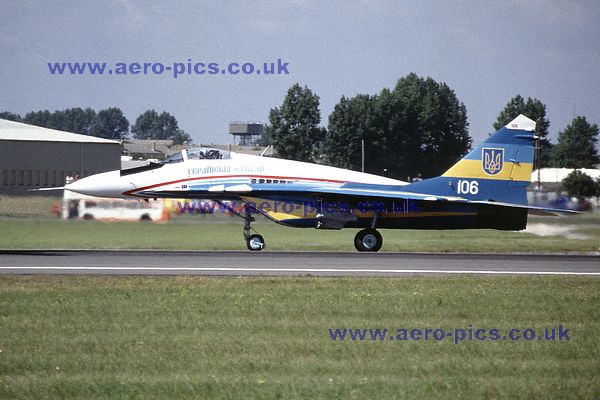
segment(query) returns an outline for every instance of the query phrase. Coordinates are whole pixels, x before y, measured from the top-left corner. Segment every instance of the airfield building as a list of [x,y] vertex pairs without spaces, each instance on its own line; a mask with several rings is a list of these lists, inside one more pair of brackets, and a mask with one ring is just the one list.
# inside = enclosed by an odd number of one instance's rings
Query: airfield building
[[30,188],[64,186],[66,176],[76,176],[83,177],[94,174],[120,168],[121,144],[117,141],[77,134],[0,119],[0,194],[17,195],[25,195]]
[[229,133],[233,135],[234,145],[245,146],[251,146],[255,145],[260,138],[263,132],[263,124],[259,122],[231,122],[229,125]]

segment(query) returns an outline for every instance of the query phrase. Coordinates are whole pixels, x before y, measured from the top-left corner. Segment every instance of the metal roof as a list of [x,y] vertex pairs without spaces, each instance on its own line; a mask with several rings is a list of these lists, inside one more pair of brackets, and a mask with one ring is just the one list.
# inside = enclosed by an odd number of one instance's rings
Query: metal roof
[[27,141],[41,141],[64,142],[93,143],[107,143],[119,144],[119,141],[112,140],[85,135],[78,134],[57,130],[40,127],[2,119],[0,119],[0,140]]
[[170,150],[173,145],[173,140],[156,140],[148,139],[150,140],[140,139],[126,139],[123,143],[123,150],[130,153],[134,153],[153,154],[161,156],[174,154],[173,153],[181,150],[181,149]]

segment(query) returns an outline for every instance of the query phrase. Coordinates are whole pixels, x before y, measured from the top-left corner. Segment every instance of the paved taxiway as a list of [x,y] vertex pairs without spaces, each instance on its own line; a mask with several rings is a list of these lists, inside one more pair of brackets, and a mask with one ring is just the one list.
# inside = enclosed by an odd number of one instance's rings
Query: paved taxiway
[[527,274],[542,275],[579,275],[600,277],[600,256],[576,255],[461,254],[369,253],[275,252],[254,253],[241,251],[69,251],[0,251],[0,274],[58,274],[99,275],[230,275],[234,276],[267,275],[364,276],[446,275],[459,274],[511,275]]

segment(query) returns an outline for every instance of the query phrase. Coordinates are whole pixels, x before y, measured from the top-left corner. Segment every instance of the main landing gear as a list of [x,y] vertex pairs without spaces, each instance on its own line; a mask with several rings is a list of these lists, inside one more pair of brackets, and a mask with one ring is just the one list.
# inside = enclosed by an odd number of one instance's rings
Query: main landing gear
[[253,251],[260,251],[264,249],[266,245],[264,238],[258,233],[250,234],[251,230],[255,230],[251,226],[251,224],[255,219],[252,217],[250,208],[246,206],[243,217],[245,222],[244,223],[244,228],[243,232],[244,238],[246,242],[248,250]]
[[382,236],[376,229],[377,222],[380,214],[376,212],[371,223],[371,227],[360,231],[356,235],[354,241],[355,248],[360,252],[376,252],[380,250],[382,246],[383,242]]
[[356,235],[354,241],[355,248],[360,252],[376,252],[380,250],[382,246],[383,242],[382,235],[378,231],[374,229],[369,228],[359,231]]

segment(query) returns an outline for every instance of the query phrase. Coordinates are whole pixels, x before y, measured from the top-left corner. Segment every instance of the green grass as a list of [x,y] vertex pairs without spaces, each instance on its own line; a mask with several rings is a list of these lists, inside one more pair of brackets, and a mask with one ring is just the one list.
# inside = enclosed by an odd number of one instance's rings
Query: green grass
[[0,195],[0,216],[25,217],[47,217],[53,215],[53,212],[58,205],[62,204],[62,198],[53,196],[36,196],[32,195],[28,196],[14,196]]
[[[50,217],[53,204],[61,199],[52,197],[30,196],[20,197],[0,196],[0,249],[155,249],[178,250],[246,250],[242,234],[242,219],[220,215],[185,215],[176,217],[167,224],[105,223],[94,221],[65,221]],[[523,232],[506,232],[491,230],[425,231],[413,230],[381,230],[385,240],[382,251],[437,252],[600,252],[600,214],[587,213],[571,217],[530,217],[530,223],[541,225],[541,236]],[[325,231],[313,229],[298,229],[279,226],[260,217],[254,226],[267,240],[267,250],[326,251],[354,251],[353,238],[358,229],[347,229],[340,231]],[[564,227],[571,229],[565,234]]]
[[[165,224],[124,223],[105,223],[94,221],[66,221],[54,218],[0,218],[0,249],[157,249],[180,250],[242,250],[246,247],[242,235],[242,220],[234,217],[216,216],[190,216],[180,217]],[[583,215],[571,218],[550,217],[533,219],[534,222],[560,227],[575,220],[574,229],[585,237],[570,239],[558,234],[551,236],[540,236],[523,232],[509,232],[490,230],[427,231],[411,230],[382,230],[384,241],[383,251],[440,252],[592,252],[600,250],[600,217]],[[346,229],[339,231],[327,231],[312,229],[300,229],[281,226],[261,219],[253,226],[266,238],[268,250],[354,251],[353,241],[357,229]]]
[[[600,397],[600,280],[576,277],[418,278],[226,278],[68,277],[14,276],[0,278],[0,398],[12,399],[89,398],[157,399],[194,398],[245,399],[345,398],[350,399],[401,398],[595,398]],[[538,330],[563,325],[570,329],[570,341],[464,341],[455,346],[449,338],[441,341],[332,341],[327,328],[411,328],[440,327],[448,331],[471,324],[476,328],[532,328]]]

